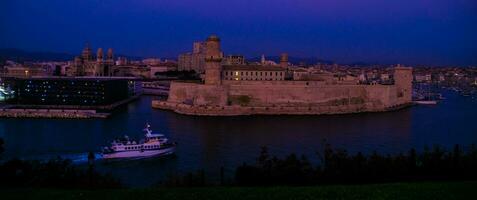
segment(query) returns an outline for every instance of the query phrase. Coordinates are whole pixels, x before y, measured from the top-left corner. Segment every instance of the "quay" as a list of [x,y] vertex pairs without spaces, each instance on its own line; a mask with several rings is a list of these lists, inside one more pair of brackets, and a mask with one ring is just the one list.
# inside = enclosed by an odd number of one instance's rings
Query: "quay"
[[111,113],[100,113],[95,110],[82,110],[60,109],[12,109],[6,108],[8,109],[0,109],[0,117],[13,118],[53,118],[76,119],[99,118],[107,118]]
[[135,95],[124,100],[113,103],[114,104],[99,106],[64,106],[46,105],[4,105],[2,109],[0,106],[0,117],[11,118],[55,118],[76,119],[99,118],[107,118],[112,114],[109,112],[120,106],[128,103],[135,100],[141,96],[139,95]]
[[299,106],[236,106],[238,105],[230,106],[197,106],[158,100],[152,100],[152,107],[156,109],[170,110],[180,114],[202,116],[231,116],[254,115],[321,115],[344,114],[375,112],[385,112],[398,110],[409,107],[416,104],[409,103],[381,108],[366,107],[362,105],[339,105],[334,106],[330,105],[321,105]]

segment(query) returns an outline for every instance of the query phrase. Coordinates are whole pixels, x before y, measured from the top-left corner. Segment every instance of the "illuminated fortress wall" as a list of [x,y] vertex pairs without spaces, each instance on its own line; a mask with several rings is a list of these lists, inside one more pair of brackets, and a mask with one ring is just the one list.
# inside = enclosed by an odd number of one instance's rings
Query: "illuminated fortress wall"
[[173,82],[171,86],[168,102],[191,105],[202,106],[231,106],[256,107],[279,106],[302,106],[335,105],[335,106],[352,104],[355,105],[362,105],[363,107],[384,108],[409,103],[404,97],[399,97],[396,85],[326,85],[321,82],[287,81],[244,81],[240,82],[229,83],[225,82],[224,85],[214,86],[190,83]]

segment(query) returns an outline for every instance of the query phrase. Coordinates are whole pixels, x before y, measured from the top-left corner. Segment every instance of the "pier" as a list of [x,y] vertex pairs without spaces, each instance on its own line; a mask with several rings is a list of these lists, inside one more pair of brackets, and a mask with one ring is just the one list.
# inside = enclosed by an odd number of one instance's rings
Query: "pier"
[[6,109],[0,109],[0,117],[17,118],[53,118],[76,119],[99,118],[107,118],[111,113],[100,113],[95,110],[84,110],[62,109],[12,109],[8,108]]

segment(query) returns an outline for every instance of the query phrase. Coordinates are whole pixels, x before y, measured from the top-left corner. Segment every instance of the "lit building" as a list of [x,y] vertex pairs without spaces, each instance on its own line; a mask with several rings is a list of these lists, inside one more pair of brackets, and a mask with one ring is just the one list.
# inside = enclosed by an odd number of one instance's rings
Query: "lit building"
[[191,71],[192,69],[192,53],[183,53],[185,54],[180,54],[178,57],[178,70],[181,71]]
[[12,90],[13,84],[10,80],[9,82],[9,78],[4,78],[0,77],[0,103],[3,102],[7,102],[12,99],[14,98],[14,96],[15,92]]
[[142,62],[143,64],[150,65],[157,65],[161,64],[161,59],[157,58],[149,58],[147,59],[143,59]]
[[99,77],[91,78],[82,77],[66,78],[50,77],[48,78],[13,78],[10,82],[14,81],[14,87],[15,95],[14,99],[15,104],[28,105],[53,105],[57,106],[66,105],[87,106],[104,105],[108,105],[123,100],[141,93],[140,83],[134,79],[116,78],[97,78]]
[[41,76],[45,76],[49,75],[48,71],[45,68],[37,66],[32,66],[30,67],[21,65],[18,65],[14,66],[5,66],[6,72],[5,76],[14,77],[22,77]]
[[249,81],[258,81],[265,80],[269,81],[276,80],[285,80],[285,74],[286,70],[282,68],[278,67],[266,66],[267,67],[256,65],[258,66],[243,65],[241,66],[223,66],[222,71],[222,76],[224,80]]
[[206,62],[205,59],[207,51],[207,41],[202,41],[198,42],[194,42],[193,45],[193,51],[188,53],[180,54],[178,58],[178,70],[181,71],[192,71],[192,70],[198,73],[204,73],[205,71]]
[[223,65],[245,65],[245,60],[244,56],[240,55],[230,55],[226,56],[223,60],[222,66]]

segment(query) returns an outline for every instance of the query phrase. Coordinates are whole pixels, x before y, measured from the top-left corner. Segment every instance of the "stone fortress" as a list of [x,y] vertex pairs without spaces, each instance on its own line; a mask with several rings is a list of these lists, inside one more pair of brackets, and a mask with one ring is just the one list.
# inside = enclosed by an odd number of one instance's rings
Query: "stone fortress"
[[394,68],[394,83],[385,85],[377,84],[360,84],[356,81],[334,80],[325,78],[284,80],[284,76],[287,72],[288,58],[286,54],[282,55],[279,66],[255,65],[223,65],[223,54],[220,48],[220,40],[217,36],[213,35],[207,38],[204,49],[205,75],[203,82],[184,82],[176,81],[171,83],[169,96],[166,101],[156,100],[152,101],[152,107],[162,109],[171,110],[181,114],[219,116],[252,115],[257,114],[274,115],[279,114],[304,115],[334,114],[368,112],[378,112],[394,110],[410,105],[412,92],[412,68],[399,66]]

